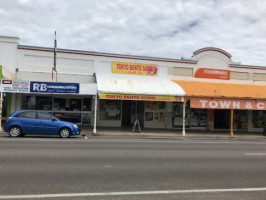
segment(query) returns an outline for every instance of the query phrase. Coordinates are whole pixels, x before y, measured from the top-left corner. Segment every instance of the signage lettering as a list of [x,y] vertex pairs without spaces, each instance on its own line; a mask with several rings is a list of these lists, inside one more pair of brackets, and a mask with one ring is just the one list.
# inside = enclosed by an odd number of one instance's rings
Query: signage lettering
[[197,78],[202,78],[213,79],[217,79],[230,80],[230,71],[228,70],[213,69],[209,68],[198,68],[196,72],[195,73],[194,77]]
[[30,92],[41,93],[69,93],[79,93],[79,84],[77,83],[66,83],[48,82],[31,82],[30,85]]
[[170,96],[161,96],[143,95],[136,95],[118,94],[110,94],[100,93],[99,95],[100,99],[107,99],[124,100],[129,100],[146,101],[164,101],[177,102],[181,102],[184,100],[180,97]]
[[156,64],[151,64],[135,63],[117,62],[112,62],[112,73],[121,74],[126,74],[139,75],[154,76],[158,76],[158,65]]
[[201,99],[191,99],[190,102],[190,107],[193,108],[201,108],[210,109],[232,109],[251,110],[266,110],[266,101],[245,100],[219,100]]

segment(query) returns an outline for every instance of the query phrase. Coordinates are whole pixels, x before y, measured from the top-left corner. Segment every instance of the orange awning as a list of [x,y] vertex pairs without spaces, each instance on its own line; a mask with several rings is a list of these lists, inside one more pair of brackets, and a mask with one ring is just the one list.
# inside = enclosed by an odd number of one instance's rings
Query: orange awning
[[185,92],[185,96],[187,97],[212,98],[220,98],[241,99],[266,99],[266,85],[249,85],[243,84],[221,83],[207,82],[195,81],[173,80],[173,82],[174,82],[181,86]]

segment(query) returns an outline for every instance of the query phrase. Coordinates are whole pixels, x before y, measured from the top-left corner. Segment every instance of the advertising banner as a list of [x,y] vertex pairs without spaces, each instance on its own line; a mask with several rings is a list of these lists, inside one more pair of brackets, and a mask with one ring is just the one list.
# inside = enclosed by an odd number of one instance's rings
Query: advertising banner
[[30,82],[28,81],[12,80],[2,80],[1,90],[2,92],[13,93],[29,93],[30,89]]
[[197,78],[202,78],[213,79],[217,79],[230,80],[230,71],[228,70],[213,69],[209,68],[199,68],[195,73],[194,77]]
[[156,64],[150,64],[136,63],[118,62],[112,62],[112,73],[121,74],[141,75],[152,76],[158,76],[158,65]]
[[77,83],[67,83],[49,82],[31,82],[30,85],[30,92],[33,93],[58,93],[63,94],[78,94],[79,92],[79,84]]
[[105,99],[122,100],[129,100],[146,101],[163,101],[178,102],[182,102],[182,97],[168,96],[160,96],[142,95],[137,95],[119,94],[110,94],[100,93],[99,95],[100,99]]
[[249,110],[266,110],[266,101],[245,100],[222,100],[214,99],[216,100],[206,99],[191,99],[190,102],[190,106],[191,108],[212,109],[230,109]]

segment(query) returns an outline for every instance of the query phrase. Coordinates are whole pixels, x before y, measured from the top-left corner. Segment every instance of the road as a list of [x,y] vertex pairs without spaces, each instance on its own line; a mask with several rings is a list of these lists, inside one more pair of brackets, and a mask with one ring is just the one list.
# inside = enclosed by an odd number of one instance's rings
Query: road
[[105,199],[237,199],[265,199],[266,193],[266,140],[210,139],[159,139],[111,137],[76,137],[65,139],[54,137],[33,137],[13,138],[1,136],[0,141],[0,199]]

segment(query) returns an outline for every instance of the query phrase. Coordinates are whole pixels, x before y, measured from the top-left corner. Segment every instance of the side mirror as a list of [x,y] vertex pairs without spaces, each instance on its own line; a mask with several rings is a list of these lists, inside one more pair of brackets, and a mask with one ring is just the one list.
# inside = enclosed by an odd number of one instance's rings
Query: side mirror
[[52,121],[56,121],[56,120],[53,116],[51,119]]

